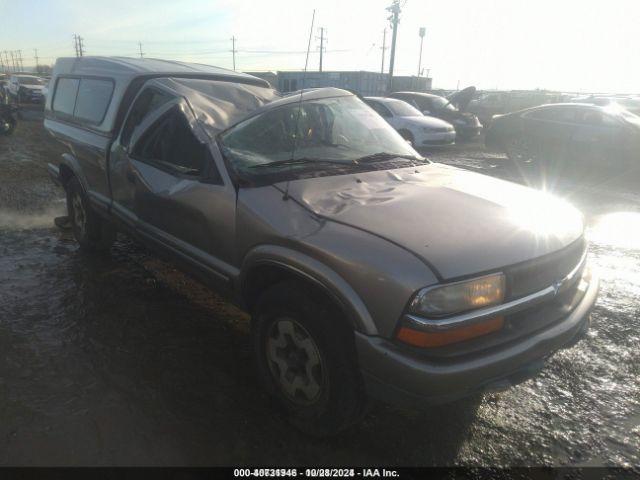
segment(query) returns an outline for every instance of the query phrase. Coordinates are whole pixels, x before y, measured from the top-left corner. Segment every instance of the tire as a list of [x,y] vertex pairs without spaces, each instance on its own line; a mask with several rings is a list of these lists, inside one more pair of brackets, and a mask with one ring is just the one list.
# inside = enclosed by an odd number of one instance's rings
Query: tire
[[67,201],[67,207],[72,231],[82,250],[92,252],[108,250],[114,242],[116,234],[115,229],[106,221],[99,216],[91,207],[83,188],[77,178],[73,177],[66,185]]
[[531,159],[529,153],[529,142],[521,135],[517,135],[507,140],[505,147],[505,150],[508,158],[513,162],[519,164],[528,163]]
[[9,115],[5,118],[0,118],[0,135],[9,135],[15,130],[17,123],[16,119]]
[[410,131],[402,129],[397,132],[402,136],[402,138],[411,143],[412,146],[415,146],[415,142],[413,134]]
[[338,310],[316,294],[312,289],[301,286],[300,282],[286,281],[269,288],[259,299],[253,313],[253,329],[254,351],[258,372],[267,390],[285,412],[292,424],[300,430],[313,436],[324,437],[337,434],[360,420],[365,412],[366,398],[362,377],[358,368],[352,330],[342,318]]

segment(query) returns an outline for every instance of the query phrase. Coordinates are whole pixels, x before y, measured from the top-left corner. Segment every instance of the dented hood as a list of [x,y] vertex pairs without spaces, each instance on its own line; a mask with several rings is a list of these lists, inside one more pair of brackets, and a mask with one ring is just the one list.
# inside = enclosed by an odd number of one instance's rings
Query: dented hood
[[[295,180],[289,184],[289,194],[317,215],[370,232],[409,250],[437,271],[442,278],[449,279],[495,269],[538,257],[565,247],[583,234],[582,215],[571,205],[547,194],[512,183],[443,165],[429,164],[424,166],[337,176]],[[284,183],[277,187],[284,189]]]

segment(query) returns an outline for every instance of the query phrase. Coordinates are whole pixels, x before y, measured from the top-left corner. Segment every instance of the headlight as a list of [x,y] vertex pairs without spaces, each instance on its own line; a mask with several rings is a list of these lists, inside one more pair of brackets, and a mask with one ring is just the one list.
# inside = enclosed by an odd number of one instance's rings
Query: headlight
[[413,313],[429,316],[442,316],[498,304],[503,301],[505,292],[505,276],[501,273],[497,273],[462,282],[436,287],[429,287],[419,291],[410,304],[410,308]]

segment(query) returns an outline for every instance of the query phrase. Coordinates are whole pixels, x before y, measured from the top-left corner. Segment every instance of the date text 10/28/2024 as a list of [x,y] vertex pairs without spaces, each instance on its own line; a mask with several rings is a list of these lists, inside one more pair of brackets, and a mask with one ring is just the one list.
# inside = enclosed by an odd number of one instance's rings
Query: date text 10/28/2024
[[261,468],[257,469],[234,469],[234,477],[293,477],[324,478],[333,477],[342,478],[346,477],[387,478],[399,477],[398,470],[373,468],[363,468],[359,469],[349,468],[345,469],[335,468],[307,468],[303,469],[291,468]]

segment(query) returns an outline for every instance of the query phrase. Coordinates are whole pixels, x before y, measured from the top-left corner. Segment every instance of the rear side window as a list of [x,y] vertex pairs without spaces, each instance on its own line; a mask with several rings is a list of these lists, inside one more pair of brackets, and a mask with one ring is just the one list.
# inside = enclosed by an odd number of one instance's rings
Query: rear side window
[[542,120],[547,120],[566,123],[575,123],[576,119],[576,110],[573,108],[543,108],[531,111],[525,114],[525,118],[530,118]]
[[112,96],[114,85],[112,81],[101,79],[85,79],[81,80],[78,91],[74,115],[77,118],[88,123],[97,124],[101,123],[104,117]]
[[57,86],[53,101],[53,110],[56,112],[63,113],[69,115],[73,115],[77,95],[79,86],[80,80],[76,78],[59,78],[57,82]]
[[148,88],[139,95],[130,111],[122,131],[121,140],[122,145],[127,146],[136,127],[152,112],[162,105],[175,98],[168,93],[152,88]]
[[137,159],[152,164],[176,174],[199,176],[203,173],[210,157],[207,146],[196,138],[186,119],[178,109],[174,109],[162,118],[146,132],[136,144],[132,157]]

